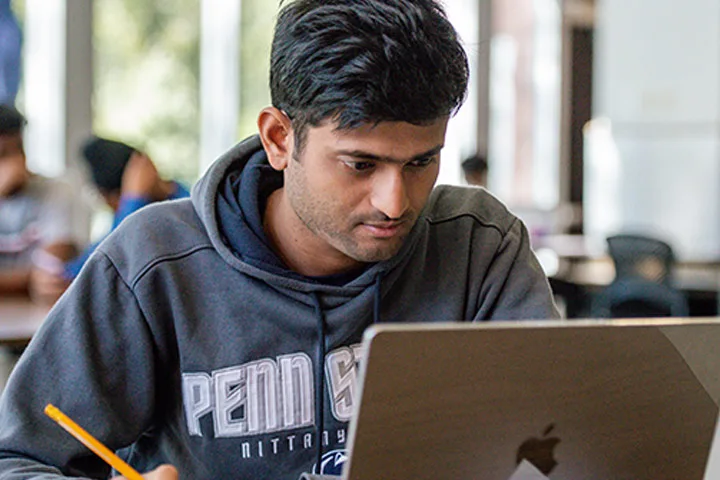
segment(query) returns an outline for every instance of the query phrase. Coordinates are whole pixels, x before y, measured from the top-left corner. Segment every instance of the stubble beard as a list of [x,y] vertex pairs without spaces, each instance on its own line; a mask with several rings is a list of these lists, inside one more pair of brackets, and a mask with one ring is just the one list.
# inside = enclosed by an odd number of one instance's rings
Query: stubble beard
[[[369,218],[346,218],[345,227],[333,221],[333,206],[331,201],[315,198],[306,186],[306,182],[300,181],[298,177],[302,176],[304,172],[296,172],[291,181],[286,182],[285,189],[291,207],[297,217],[309,232],[349,258],[361,263],[374,263],[390,259],[400,250],[407,236],[409,231],[390,239],[382,239],[368,240],[372,245],[365,247],[353,234]],[[407,216],[412,217],[405,221],[409,224],[414,224],[416,218],[411,215]]]

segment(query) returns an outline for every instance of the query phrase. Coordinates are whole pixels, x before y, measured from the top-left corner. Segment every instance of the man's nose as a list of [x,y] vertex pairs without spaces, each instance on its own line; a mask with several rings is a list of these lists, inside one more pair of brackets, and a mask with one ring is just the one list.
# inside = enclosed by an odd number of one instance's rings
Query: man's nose
[[405,214],[410,205],[408,194],[402,170],[390,169],[377,177],[373,185],[372,202],[373,206],[387,217],[393,219],[399,219]]

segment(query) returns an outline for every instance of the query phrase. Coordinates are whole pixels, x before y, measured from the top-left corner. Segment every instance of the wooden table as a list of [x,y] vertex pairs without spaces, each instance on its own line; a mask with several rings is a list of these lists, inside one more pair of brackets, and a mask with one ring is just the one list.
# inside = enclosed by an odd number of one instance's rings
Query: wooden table
[[4,298],[0,297],[0,344],[6,345],[19,346],[25,344],[30,340],[42,323],[50,310],[50,307],[32,303],[27,299],[20,297]]

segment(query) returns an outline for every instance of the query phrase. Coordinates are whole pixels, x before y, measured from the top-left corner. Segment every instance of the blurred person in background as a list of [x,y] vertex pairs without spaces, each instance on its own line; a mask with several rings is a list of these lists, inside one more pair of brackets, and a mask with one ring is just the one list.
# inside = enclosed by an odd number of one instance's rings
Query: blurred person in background
[[23,140],[24,116],[13,107],[0,104],[0,295],[30,295],[33,299],[45,303],[53,303],[67,286],[67,281],[57,276],[63,272],[64,262],[76,255],[77,234],[74,230],[72,194],[68,186],[60,182],[32,174],[27,168]]
[[487,187],[488,164],[486,159],[483,155],[475,154],[465,159],[461,164],[465,179],[468,185]]
[[[94,136],[87,140],[82,149],[82,156],[90,170],[92,182],[114,214],[111,232],[127,217],[141,208],[154,202],[189,197],[189,190],[179,182],[162,179],[151,159],[144,153],[124,143]],[[64,271],[64,277],[69,280],[73,279],[100,243],[100,240],[87,248],[79,255],[66,264]]]

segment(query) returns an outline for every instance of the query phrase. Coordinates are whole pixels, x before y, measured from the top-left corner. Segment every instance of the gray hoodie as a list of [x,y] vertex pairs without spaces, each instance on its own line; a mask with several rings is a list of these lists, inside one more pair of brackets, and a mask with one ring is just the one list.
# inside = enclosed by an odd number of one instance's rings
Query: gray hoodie
[[176,464],[183,479],[297,480],[302,472],[338,474],[345,458],[347,423],[357,399],[357,364],[363,359],[359,344],[363,330],[373,322],[425,322],[557,318],[548,283],[529,246],[528,235],[522,223],[484,189],[438,186],[398,255],[370,266],[349,276],[329,279],[306,278],[284,269],[281,262],[268,259],[266,240],[258,223],[270,185],[279,186],[283,181],[269,168],[258,138],[253,136],[220,158],[194,188],[191,199],[154,204],[129,217],[105,240],[55,307],[19,362],[0,401],[0,479],[56,478],[63,475],[103,479],[109,472],[105,464],[42,414],[46,403],[53,403],[112,449],[118,450],[138,471],[147,471],[162,463]]

